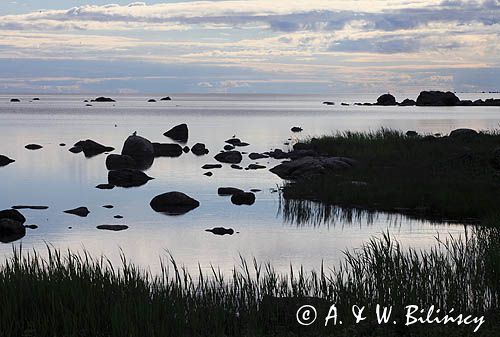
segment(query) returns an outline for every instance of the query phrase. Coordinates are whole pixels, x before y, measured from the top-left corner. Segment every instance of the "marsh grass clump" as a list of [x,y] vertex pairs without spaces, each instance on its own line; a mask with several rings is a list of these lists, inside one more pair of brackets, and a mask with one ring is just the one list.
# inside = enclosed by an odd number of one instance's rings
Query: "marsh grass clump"
[[480,228],[459,239],[440,240],[432,250],[424,251],[403,248],[386,233],[381,239],[372,239],[359,249],[346,252],[344,261],[336,268],[323,267],[318,271],[305,272],[303,268],[290,268],[289,273],[278,274],[270,264],[260,264],[255,259],[249,264],[244,258],[229,276],[214,268],[209,276],[200,269],[196,275],[181,267],[170,257],[162,263],[161,273],[154,275],[130,264],[123,255],[121,266],[115,266],[105,258],[94,259],[87,253],[75,254],[70,251],[63,253],[48,246],[45,258],[34,251],[29,253],[15,248],[13,256],[0,264],[0,336],[62,336],[257,336],[440,336],[444,335],[465,336],[472,335],[471,327],[433,326],[376,325],[373,318],[356,325],[347,316],[342,327],[324,327],[322,322],[306,328],[295,322],[296,306],[310,301],[327,306],[334,302],[346,317],[352,305],[366,305],[371,312],[376,303],[395,306],[395,317],[399,317],[403,306],[413,304],[428,307],[432,304],[444,310],[454,307],[457,312],[485,315],[487,322],[475,336],[491,336],[499,327],[497,317],[500,297],[500,231],[496,228]]
[[459,137],[423,135],[407,135],[395,130],[381,129],[374,132],[344,132],[329,136],[309,139],[301,146],[329,156],[342,156],[354,158],[359,163],[352,169],[323,175],[286,184],[283,191],[284,200],[312,200],[347,208],[401,213],[414,217],[442,221],[458,221],[472,223],[482,222],[487,217],[499,217],[498,204],[500,196],[500,135],[495,131]]

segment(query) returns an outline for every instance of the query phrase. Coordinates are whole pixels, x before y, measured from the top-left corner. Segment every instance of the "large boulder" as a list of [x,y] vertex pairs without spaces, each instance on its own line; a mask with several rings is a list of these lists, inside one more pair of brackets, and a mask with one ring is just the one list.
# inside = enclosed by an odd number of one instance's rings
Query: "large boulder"
[[416,102],[416,106],[454,106],[458,104],[460,100],[455,94],[451,92],[433,91],[422,91],[419,95]]
[[181,124],[172,128],[166,132],[165,131],[164,136],[168,137],[174,140],[182,143],[186,143],[188,139],[188,135],[189,131],[188,130],[188,126],[185,124]]
[[81,140],[76,143],[74,145],[69,151],[75,153],[83,152],[86,158],[87,157],[91,157],[107,152],[113,151],[115,149],[112,147],[106,146],[89,139],[85,140]]
[[125,142],[122,149],[121,154],[129,156],[133,158],[136,162],[138,168],[145,169],[149,168],[152,164],[154,160],[155,153],[153,145],[149,140],[143,137],[139,136],[134,132],[134,134],[128,137]]
[[393,106],[397,104],[394,96],[390,94],[384,94],[379,97],[378,97],[376,105],[388,106]]
[[199,207],[200,203],[196,200],[181,192],[174,191],[162,194],[155,197],[151,200],[150,205],[154,211],[172,215],[177,215],[186,213],[198,207]]
[[136,161],[131,156],[125,155],[111,154],[107,156],[106,161],[106,168],[109,170],[128,169],[126,168],[135,169],[136,167]]
[[201,156],[209,153],[209,151],[203,143],[196,143],[196,144],[192,146],[191,151],[194,154],[198,156]]
[[5,243],[9,243],[20,239],[26,235],[26,229],[21,222],[17,221],[7,218],[0,218],[0,242]]
[[9,219],[20,223],[23,224],[25,223],[26,219],[20,212],[14,209],[8,209],[0,211],[0,219]]
[[351,168],[355,165],[355,161],[352,159],[344,157],[303,157],[301,158],[283,162],[269,170],[283,179],[296,179],[309,177],[324,174],[330,172]]
[[469,138],[478,136],[479,134],[476,130],[465,128],[459,128],[461,129],[456,129],[450,132],[449,137],[452,138]]
[[181,156],[183,152],[183,148],[178,144],[168,143],[153,143],[155,157],[177,157]]
[[244,192],[240,193],[232,194],[231,198],[231,202],[236,205],[251,205],[255,203],[255,194],[251,192]]
[[214,157],[217,161],[225,163],[235,164],[239,164],[242,160],[242,154],[238,151],[228,151],[226,152],[222,152],[218,154]]
[[6,156],[2,155],[0,155],[0,167],[2,167],[12,163],[16,161]]
[[131,169],[122,169],[118,170],[112,170],[108,172],[108,182],[109,184],[121,187],[137,187],[146,184],[149,180],[154,179],[150,177],[143,172],[139,170]]

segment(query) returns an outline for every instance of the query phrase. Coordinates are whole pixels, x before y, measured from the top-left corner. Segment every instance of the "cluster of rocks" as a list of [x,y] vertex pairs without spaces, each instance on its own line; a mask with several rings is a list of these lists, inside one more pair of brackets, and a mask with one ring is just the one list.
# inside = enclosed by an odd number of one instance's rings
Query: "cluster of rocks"
[[378,98],[376,103],[355,103],[355,105],[371,106],[375,105],[376,106],[500,106],[500,99],[492,99],[494,98],[483,100],[479,99],[474,101],[470,100],[461,100],[453,93],[449,91],[448,92],[436,91],[422,91],[419,95],[416,101],[408,98],[398,103],[393,95],[389,94],[383,94]]
[[252,192],[245,192],[245,191],[238,188],[230,187],[222,187],[218,188],[218,195],[221,196],[231,196],[231,202],[236,205],[253,205],[255,202],[256,198],[254,193]]
[[5,243],[9,243],[20,239],[26,235],[26,228],[24,225],[26,219],[19,211],[12,209],[8,209],[0,211],[0,242]]

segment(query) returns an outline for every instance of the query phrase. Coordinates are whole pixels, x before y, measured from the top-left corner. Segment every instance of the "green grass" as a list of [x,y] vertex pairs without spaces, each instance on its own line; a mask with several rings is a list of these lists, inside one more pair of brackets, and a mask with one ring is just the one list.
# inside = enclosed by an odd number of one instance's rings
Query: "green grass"
[[500,200],[500,158],[495,158],[494,151],[500,147],[500,135],[496,132],[482,133],[476,137],[468,138],[458,138],[442,137],[432,138],[423,136],[409,137],[397,131],[382,129],[372,133],[346,132],[320,138],[308,139],[303,146],[321,153],[333,156],[344,156],[356,159],[358,163],[354,169],[342,171],[299,181],[285,185],[283,194],[284,200],[312,200],[346,208],[383,211],[407,214],[415,217],[441,221],[446,220],[469,222],[473,223],[482,222],[486,223],[488,218],[497,218],[500,212],[498,205]]
[[[409,250],[403,248],[387,234],[380,239],[373,239],[359,249],[347,252],[340,267],[310,272],[291,268],[288,274],[277,274],[269,264],[260,265],[255,260],[249,265],[244,259],[231,275],[224,276],[214,268],[211,275],[204,275],[201,270],[193,274],[178,266],[173,259],[163,262],[161,274],[154,276],[131,264],[123,257],[121,266],[113,266],[106,258],[94,259],[87,254],[63,253],[48,246],[48,257],[43,258],[35,252],[25,253],[15,250],[13,256],[0,264],[0,337],[29,336],[65,337],[74,336],[354,336],[492,336],[500,327],[498,318],[500,295],[500,230],[496,228],[478,228],[465,238],[440,240],[433,249],[425,251]],[[458,312],[486,315],[486,324],[474,335],[473,328],[461,326],[415,326],[406,328],[402,325],[379,326],[371,319],[357,325],[346,317],[342,326],[324,328],[321,323],[308,327],[300,327],[295,321],[295,311],[298,306],[310,302],[317,303],[320,314],[333,302],[345,317],[353,304],[368,306],[367,312],[371,311],[376,303],[396,306],[395,314],[399,319],[403,305],[415,304],[427,307],[433,304],[445,311],[453,307]]]

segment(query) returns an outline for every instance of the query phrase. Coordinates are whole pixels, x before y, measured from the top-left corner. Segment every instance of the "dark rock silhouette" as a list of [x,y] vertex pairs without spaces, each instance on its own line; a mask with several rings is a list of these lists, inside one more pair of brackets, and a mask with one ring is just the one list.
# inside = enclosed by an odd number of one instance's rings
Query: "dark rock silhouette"
[[341,105],[344,106],[349,106],[349,104],[347,103],[342,102]]
[[99,225],[95,228],[102,230],[119,231],[125,230],[129,228],[127,225]]
[[33,100],[31,101],[40,101],[40,98],[36,97],[31,99]]
[[300,127],[293,127],[292,126],[291,131],[296,133],[301,132],[304,130]]
[[325,101],[321,104],[328,105],[335,105],[335,103],[330,101]]
[[186,124],[181,124],[172,128],[166,132],[165,131],[164,136],[168,137],[178,142],[185,143],[187,142],[189,134],[188,127]]
[[201,143],[196,143],[196,144],[192,146],[191,151],[194,154],[198,156],[204,155],[209,153],[209,152],[208,148],[207,150],[205,144]]
[[186,153],[190,152],[190,148],[188,146],[184,146],[182,150],[183,150],[184,153]]
[[244,191],[240,189],[232,187],[222,187],[218,188],[218,195],[221,196],[231,196],[235,194],[244,193]]
[[409,137],[417,137],[418,135],[418,133],[416,131],[410,130],[406,132],[406,136]]
[[20,102],[20,99],[14,98],[9,100],[11,101],[9,102],[16,103]]
[[15,210],[23,209],[40,210],[45,210],[49,208],[48,206],[29,205],[16,205],[11,208]]
[[416,106],[454,106],[458,104],[460,100],[455,94],[451,92],[433,91],[422,91],[419,95],[416,101]]
[[106,157],[106,168],[109,170],[128,169],[126,168],[135,169],[137,165],[135,160],[131,156],[125,155],[111,154]]
[[171,99],[171,97],[167,96],[168,97],[164,97],[159,100],[161,101],[170,101]]
[[109,190],[114,188],[115,186],[111,184],[100,184],[95,187],[98,189]]
[[111,209],[115,207],[112,205],[108,205],[110,204],[106,205],[103,205],[102,207],[107,209]]
[[149,103],[153,103],[157,101],[154,99],[149,99],[148,101]]
[[155,157],[177,157],[181,156],[183,152],[184,152],[182,147],[178,144],[170,143],[153,143],[154,153]]
[[6,156],[2,155],[0,155],[0,167],[2,167],[10,164],[14,162],[16,161]]
[[376,105],[388,106],[392,106],[396,105],[396,100],[394,96],[390,94],[384,94],[379,97],[378,97]]
[[210,232],[216,235],[232,235],[234,234],[234,230],[231,228],[225,229],[227,228],[221,227],[216,227],[211,229],[207,229],[204,231]]
[[34,224],[30,224],[32,225],[25,225],[25,228],[29,229],[34,230],[38,228],[38,226]]
[[416,102],[414,100],[410,99],[406,98],[408,99],[403,100],[402,102],[397,105],[401,106],[415,106],[416,104]]
[[38,144],[29,144],[25,146],[26,149],[31,150],[37,150],[42,148],[44,147]]
[[211,170],[210,169],[222,168],[222,165],[220,164],[206,164],[201,167],[203,169]]
[[84,153],[85,157],[89,158],[103,153],[112,151],[115,149],[112,147],[106,146],[89,139],[85,140],[77,141],[69,151],[73,153],[77,153],[82,152]]
[[234,169],[241,170],[244,168],[242,167],[241,166],[236,164],[232,164],[230,167]]
[[251,192],[244,192],[240,193],[232,194],[231,198],[231,202],[236,205],[251,205],[255,203],[255,194]]
[[155,211],[171,215],[178,215],[186,213],[198,207],[199,207],[199,202],[196,200],[181,192],[174,191],[172,192],[168,192],[157,196],[152,199],[150,203],[151,208]]
[[0,211],[0,219],[9,219],[20,223],[23,224],[25,223],[26,219],[20,212],[14,209],[8,209]]
[[124,217],[120,215],[115,215],[114,218],[118,219],[122,219]]
[[270,156],[263,154],[257,153],[253,152],[255,153],[250,153],[248,157],[253,160],[264,159],[262,158],[267,158]]
[[91,102],[115,102],[115,100],[111,98],[107,97],[106,97],[100,96],[102,97],[98,97],[95,99],[91,100]]
[[21,222],[7,218],[0,218],[0,242],[5,243],[9,243],[20,239],[26,235],[26,229]]
[[235,164],[239,164],[242,160],[242,154],[238,151],[236,151],[232,150],[234,151],[229,151],[220,153],[218,154],[214,157],[217,161],[225,163]]
[[211,172],[207,172],[202,175],[204,175],[209,177],[213,176],[213,173]]
[[456,129],[450,132],[449,137],[452,138],[468,138],[478,136],[479,134],[478,132],[472,129],[462,128],[458,129]]
[[229,145],[225,145],[224,147],[224,150],[229,151],[234,150],[235,148],[234,146],[227,144]]
[[147,139],[143,137],[139,136],[134,132],[134,134],[128,137],[124,143],[121,153],[122,155],[126,155],[131,157],[135,160],[137,169],[145,170],[151,166],[154,160],[155,150],[153,144]]
[[67,210],[64,211],[64,213],[75,215],[81,217],[87,217],[87,216],[90,212],[87,207],[78,207],[78,208]]
[[141,186],[145,184],[150,180],[155,178],[150,177],[143,172],[139,170],[131,169],[121,169],[119,170],[112,170],[108,172],[108,183],[116,186],[128,188],[129,187],[136,187]]
[[253,170],[264,169],[267,167],[262,165],[256,164],[251,164],[245,169],[249,170]]

